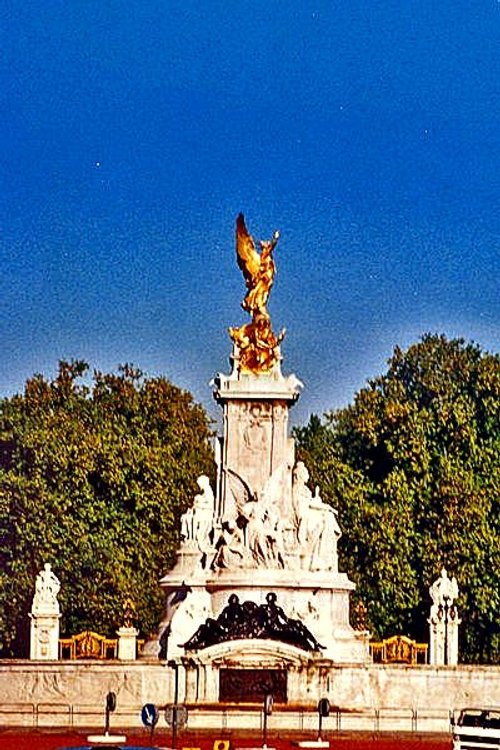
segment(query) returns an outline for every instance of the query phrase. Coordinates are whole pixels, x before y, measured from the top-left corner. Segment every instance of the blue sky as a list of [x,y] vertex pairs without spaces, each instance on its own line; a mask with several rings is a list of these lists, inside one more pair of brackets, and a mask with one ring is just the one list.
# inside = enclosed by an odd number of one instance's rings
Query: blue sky
[[152,375],[162,374],[193,393],[216,415],[208,383],[216,371],[228,371],[229,340],[226,328],[247,321],[239,305],[246,291],[234,255],[234,220],[241,210],[254,237],[268,238],[277,227],[282,236],[276,252],[278,273],[269,304],[275,329],[286,328],[283,371],[294,372],[307,386],[293,416],[296,423],[348,402],[368,378],[383,372],[394,345],[407,346],[429,330],[474,340],[490,351],[500,350],[500,4],[497,0],[397,2],[392,0],[254,1],[49,0],[44,2],[5,0],[0,11],[1,169],[0,396],[18,392],[33,371],[53,376],[59,358],[82,358],[105,372],[130,361]]

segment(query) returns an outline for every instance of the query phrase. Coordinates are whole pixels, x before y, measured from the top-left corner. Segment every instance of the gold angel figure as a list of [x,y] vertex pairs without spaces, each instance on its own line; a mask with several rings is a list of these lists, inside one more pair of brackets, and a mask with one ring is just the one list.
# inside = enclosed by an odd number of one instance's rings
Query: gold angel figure
[[238,265],[242,271],[249,291],[242,303],[242,307],[253,316],[258,313],[267,315],[267,302],[274,279],[276,268],[273,257],[273,251],[279,238],[279,232],[276,230],[271,241],[260,240],[261,254],[257,251],[254,241],[245,224],[244,216],[241,212],[236,219],[236,248]]
[[239,370],[257,374],[271,371],[280,359],[278,346],[284,335],[284,330],[277,336],[272,332],[271,322],[267,307],[268,298],[274,279],[276,268],[273,257],[273,251],[279,238],[279,232],[275,232],[271,240],[259,242],[261,250],[259,255],[253,239],[246,227],[243,214],[239,213],[236,223],[236,242],[237,262],[243,273],[248,291],[241,305],[251,316],[252,321],[241,326],[229,328],[230,337],[239,349]]

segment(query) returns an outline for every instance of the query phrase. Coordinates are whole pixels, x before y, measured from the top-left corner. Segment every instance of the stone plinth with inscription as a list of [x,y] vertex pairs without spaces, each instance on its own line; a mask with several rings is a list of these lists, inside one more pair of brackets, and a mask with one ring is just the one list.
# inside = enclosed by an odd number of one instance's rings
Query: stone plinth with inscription
[[[307,467],[295,459],[294,441],[289,436],[289,410],[298,398],[303,384],[293,375],[282,375],[280,343],[285,333],[273,334],[266,303],[275,268],[272,256],[279,234],[269,242],[262,242],[259,255],[240,215],[237,224],[237,256],[249,290],[241,306],[251,314],[251,322],[229,330],[233,343],[230,374],[218,374],[213,381],[214,397],[223,410],[223,433],[216,446],[216,486],[212,488],[206,476],[198,478],[200,492],[181,520],[181,541],[175,568],[160,581],[166,594],[167,610],[155,653],[186,668],[186,687],[190,684],[188,672],[194,665],[205,668],[204,689],[196,688],[201,700],[218,700],[231,683],[231,675],[224,672],[222,693],[217,679],[218,669],[265,668],[270,674],[283,669],[324,668],[325,664],[368,662],[368,633],[353,630],[349,621],[349,601],[354,585],[338,567],[337,545],[341,532],[336,510],[322,501],[319,491],[310,489]],[[292,679],[287,693],[289,701],[301,699],[295,692],[301,682]]]

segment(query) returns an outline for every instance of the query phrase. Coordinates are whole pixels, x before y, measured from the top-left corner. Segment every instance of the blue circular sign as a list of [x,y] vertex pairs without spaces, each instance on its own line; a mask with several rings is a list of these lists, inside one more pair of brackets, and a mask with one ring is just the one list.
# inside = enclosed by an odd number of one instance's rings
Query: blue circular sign
[[143,724],[147,727],[153,727],[157,724],[159,717],[159,712],[156,706],[152,703],[148,703],[143,706],[141,712],[141,717]]

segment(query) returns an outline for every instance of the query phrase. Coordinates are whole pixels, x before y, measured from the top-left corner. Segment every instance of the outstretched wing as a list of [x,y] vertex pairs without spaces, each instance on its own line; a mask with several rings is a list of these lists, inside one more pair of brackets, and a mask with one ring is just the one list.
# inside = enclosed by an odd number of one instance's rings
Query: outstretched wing
[[234,505],[237,512],[236,515],[242,512],[244,505],[250,501],[254,500],[254,494],[247,483],[239,474],[226,467],[225,472],[229,482],[229,487],[234,501]]
[[259,271],[260,267],[260,256],[256,249],[254,241],[252,237],[249,233],[246,227],[244,217],[241,212],[236,219],[236,242],[237,262],[247,282],[251,282],[255,278]]

